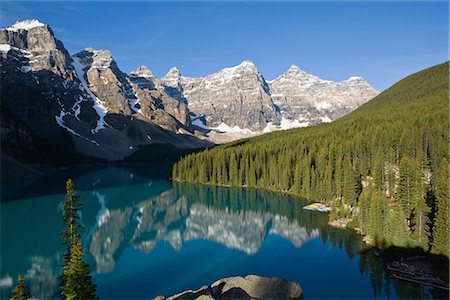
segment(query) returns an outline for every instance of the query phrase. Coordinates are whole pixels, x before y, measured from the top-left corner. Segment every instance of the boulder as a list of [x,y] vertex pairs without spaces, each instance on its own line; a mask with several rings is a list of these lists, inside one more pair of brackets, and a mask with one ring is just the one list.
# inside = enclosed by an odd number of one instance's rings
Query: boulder
[[302,290],[299,284],[291,281],[274,277],[272,278],[268,278],[255,275],[249,275],[244,277],[238,276],[221,279],[213,283],[209,286],[204,286],[197,290],[189,290],[169,297],[159,296],[154,299],[160,300],[195,300],[222,299],[304,299]]

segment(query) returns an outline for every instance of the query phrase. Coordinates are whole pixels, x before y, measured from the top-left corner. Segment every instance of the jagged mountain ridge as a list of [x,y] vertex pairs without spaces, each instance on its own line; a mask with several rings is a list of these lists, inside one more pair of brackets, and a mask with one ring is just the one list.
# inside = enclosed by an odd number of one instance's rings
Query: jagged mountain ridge
[[[129,155],[140,145],[156,143],[168,143],[183,148],[196,148],[211,144],[203,142],[188,134],[176,135],[180,130],[187,134],[190,123],[187,105],[167,95],[163,89],[153,88],[141,83],[149,80],[145,77],[131,76],[121,72],[109,51],[88,48],[70,57],[62,42],[56,39],[50,27],[35,20],[19,21],[11,27],[0,30],[0,43],[2,83],[2,105],[35,133],[56,140],[72,139],[73,145],[77,151],[92,156],[110,159],[120,159]],[[2,144],[9,142],[2,140]]]
[[[266,81],[252,61],[245,61],[234,67],[226,68],[202,78],[183,77],[177,68],[173,68],[159,80],[147,67],[142,66],[127,74],[119,69],[110,51],[87,48],[71,56],[60,41],[56,39],[50,27],[36,20],[24,20],[0,31],[0,41],[3,111],[9,111],[22,125],[2,124],[2,133],[8,128],[8,136],[23,135],[27,127],[32,132],[20,139],[29,141],[34,134],[56,141],[65,140],[78,152],[91,156],[115,160],[130,156],[139,146],[157,143],[167,143],[183,148],[196,148],[231,140],[275,130],[305,126],[336,119],[378,94],[363,78],[354,78],[338,83],[322,80],[298,69],[290,70],[273,81]],[[2,140],[2,146],[8,144],[7,140]],[[25,141],[22,146],[27,147]]]
[[346,80],[338,82],[323,80],[302,70],[297,65],[292,65],[289,70],[277,78],[269,82],[272,97],[280,108],[284,117],[288,119],[293,119],[300,118],[298,121],[312,124],[320,122],[328,122],[336,119],[348,113],[378,95],[378,92],[372,87],[361,77],[353,76]]
[[205,116],[207,125],[211,127],[216,127],[223,123],[232,127],[236,126],[254,131],[260,131],[270,122],[279,124],[279,119],[277,115],[277,109],[271,98],[269,88],[266,82],[253,62],[249,61],[245,61],[237,66],[223,69],[217,72],[202,78],[193,78],[181,76],[181,73],[176,69],[172,68],[161,80],[163,85],[179,92],[188,103],[190,111],[198,116]]
[[195,78],[183,76],[177,68],[172,68],[160,81],[172,96],[188,103],[190,112],[197,117],[202,117],[202,122],[193,122],[198,126],[208,128],[216,128],[220,130],[240,132],[246,129],[254,133],[312,125],[324,122],[330,122],[344,115],[376,96],[378,92],[361,77],[352,76],[347,80],[339,82],[325,80],[301,70],[294,65],[286,72],[272,81],[266,81],[252,61],[244,61],[237,66],[223,69],[205,77]]

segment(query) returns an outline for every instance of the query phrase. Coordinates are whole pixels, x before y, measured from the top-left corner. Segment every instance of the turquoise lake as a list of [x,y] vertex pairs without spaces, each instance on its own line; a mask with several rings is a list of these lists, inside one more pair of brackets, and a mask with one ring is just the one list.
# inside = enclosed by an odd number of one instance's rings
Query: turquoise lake
[[2,182],[3,191],[1,207],[1,249],[0,292],[3,299],[8,297],[19,273],[24,275],[34,297],[45,299],[57,297],[58,285],[63,249],[60,238],[63,225],[59,210],[61,201],[64,197],[64,183],[67,178],[74,179],[83,208],[81,218],[86,257],[92,271],[98,294],[103,299],[150,299],[158,295],[170,295],[188,289],[197,289],[222,277],[253,274],[270,277],[279,277],[299,282],[307,299],[342,298],[368,299],[377,298],[440,298],[439,291],[391,279],[380,259],[369,252],[360,252],[365,248],[360,236],[351,231],[328,227],[328,214],[301,210],[305,202],[296,198],[255,189],[221,188],[173,183],[165,178],[168,171],[168,166],[111,166],[85,169],[80,168],[61,171],[22,186],[15,182]]

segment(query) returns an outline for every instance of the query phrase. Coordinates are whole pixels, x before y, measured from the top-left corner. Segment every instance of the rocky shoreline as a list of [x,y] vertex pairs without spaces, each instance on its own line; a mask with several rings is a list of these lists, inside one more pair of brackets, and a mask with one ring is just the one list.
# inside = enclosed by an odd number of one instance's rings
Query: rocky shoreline
[[210,285],[206,285],[196,290],[188,290],[169,297],[161,296],[156,297],[154,300],[196,300],[231,299],[304,299],[302,289],[298,283],[278,278],[268,278],[255,275],[250,275],[243,277],[239,276],[226,278],[218,280]]

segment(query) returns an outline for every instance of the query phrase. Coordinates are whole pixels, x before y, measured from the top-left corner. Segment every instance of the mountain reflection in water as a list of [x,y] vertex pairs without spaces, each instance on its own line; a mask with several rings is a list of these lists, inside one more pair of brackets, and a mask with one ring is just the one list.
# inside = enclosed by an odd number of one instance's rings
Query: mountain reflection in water
[[[110,167],[101,169],[71,170],[42,179],[16,192],[14,201],[2,202],[1,217],[1,255],[0,288],[2,298],[7,298],[18,274],[22,274],[30,285],[32,296],[39,298],[53,298],[58,289],[58,279],[63,251],[59,233],[64,228],[59,212],[64,185],[56,189],[69,176],[75,180],[83,207],[81,221],[84,227],[83,240],[99,294],[103,298],[149,298],[158,294],[169,294],[190,288],[197,288],[220,277],[256,273],[267,276],[276,276],[298,281],[302,286],[307,297],[332,297],[336,298],[389,296],[395,298],[420,294],[427,298],[433,298],[432,291],[419,289],[408,284],[391,281],[379,259],[358,254],[363,246],[360,238],[352,232],[328,227],[326,214],[301,210],[304,202],[284,195],[252,189],[220,188],[173,183],[158,176],[154,167],[144,166],[137,168]],[[339,289],[327,291],[319,288],[320,281],[331,286],[339,284]],[[52,193],[42,196],[43,186],[52,186]],[[344,286],[342,280],[349,281]]]

